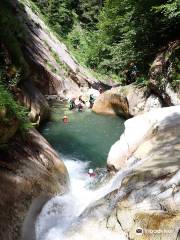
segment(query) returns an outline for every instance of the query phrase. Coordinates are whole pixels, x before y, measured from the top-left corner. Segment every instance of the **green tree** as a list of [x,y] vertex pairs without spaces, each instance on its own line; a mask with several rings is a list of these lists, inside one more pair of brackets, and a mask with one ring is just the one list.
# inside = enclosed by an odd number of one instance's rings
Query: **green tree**
[[[132,61],[136,61],[145,73],[148,69],[148,65],[152,60],[160,47],[166,45],[168,41],[178,38],[177,37],[179,25],[179,20],[178,1],[150,0],[124,0],[120,1],[116,0],[106,0],[103,8],[100,14],[98,23],[97,25],[98,31],[95,48],[99,47],[98,51],[93,51],[100,56],[97,66],[100,70],[112,71],[117,73],[125,68],[128,62]],[[91,64],[91,59],[89,59],[89,63]],[[101,44],[97,44],[98,40]]]
[[73,18],[72,9],[73,5],[72,4],[72,0],[33,0],[33,2],[35,2],[40,9],[41,11],[46,17],[48,21],[51,26],[60,36],[64,37],[68,34],[67,33],[71,31],[73,24]]

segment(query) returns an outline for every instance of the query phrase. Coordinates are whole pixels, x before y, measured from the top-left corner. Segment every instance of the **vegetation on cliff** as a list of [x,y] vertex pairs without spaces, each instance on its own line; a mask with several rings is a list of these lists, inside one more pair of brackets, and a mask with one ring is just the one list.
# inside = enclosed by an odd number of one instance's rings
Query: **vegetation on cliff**
[[30,127],[30,124],[28,120],[28,110],[24,107],[18,103],[17,103],[12,94],[6,85],[3,83],[6,77],[3,71],[0,69],[1,70],[0,73],[0,122],[10,124],[8,123],[15,119],[20,122],[20,129],[23,130],[24,130]]
[[120,2],[116,0],[100,0],[78,0],[74,1],[70,0],[59,1],[55,0],[44,0],[46,1],[33,0],[42,11],[50,25],[69,45],[78,60],[90,68],[105,74],[115,74],[122,77],[123,71],[131,61],[136,62],[142,74],[147,77],[149,67],[157,53],[162,47],[167,45],[171,41],[178,39],[178,30],[180,23],[180,14],[178,0],[155,0],[151,1],[147,0],[124,0]]

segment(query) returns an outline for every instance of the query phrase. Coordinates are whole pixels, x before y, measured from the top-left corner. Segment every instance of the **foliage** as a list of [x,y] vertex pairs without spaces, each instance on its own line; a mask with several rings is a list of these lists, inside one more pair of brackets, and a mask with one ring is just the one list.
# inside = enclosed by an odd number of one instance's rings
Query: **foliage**
[[98,16],[103,4],[103,1],[101,0],[80,0],[75,4],[74,5],[74,10],[78,16],[78,20],[82,23],[83,27],[90,30],[96,28],[96,24],[98,21]]
[[171,66],[169,78],[171,82],[173,87],[176,88],[180,87],[180,46],[178,46],[175,50],[173,54],[170,57],[169,61],[171,62]]
[[8,48],[11,53],[13,62],[17,65],[21,67],[22,69],[26,69],[26,64],[24,58],[24,56],[19,42],[23,42],[25,37],[25,33],[24,30],[23,25],[20,20],[17,20],[17,13],[15,14],[9,4],[8,1],[3,0],[1,1],[0,2],[0,38],[2,42],[6,42],[6,44]]
[[6,109],[7,111],[7,112],[4,119],[1,120],[9,122],[9,119],[16,118],[20,121],[20,128],[21,130],[25,130],[31,126],[28,119],[28,110],[24,107],[17,103],[14,99],[12,95],[8,89],[4,84],[6,76],[5,77],[5,73],[1,67],[0,72],[0,109]]
[[[117,73],[125,68],[130,61],[134,61],[141,67],[141,71],[145,73],[148,70],[149,64],[152,60],[160,47],[168,42],[170,38],[176,37],[178,21],[173,27],[171,22],[177,20],[177,14],[172,15],[172,19],[168,21],[166,17],[160,8],[165,7],[169,4],[168,1],[148,0],[124,0],[120,2],[116,0],[106,0],[104,7],[99,17],[98,29],[100,33],[99,35],[106,47],[102,45],[101,49],[98,51],[103,52],[106,48],[106,54],[102,54],[101,62],[99,66],[101,68],[106,68],[108,72],[110,70]],[[162,5],[163,2],[167,4]]]
[[33,0],[33,2],[35,2],[40,9],[42,13],[46,16],[47,20],[52,28],[60,35],[64,37],[66,36],[68,32],[72,29],[73,24],[72,5],[72,0],[43,0],[45,1],[37,0]]
[[46,18],[51,27],[61,36],[68,45],[75,56],[82,64],[102,74],[112,75],[116,74],[119,78],[123,78],[123,72],[128,66],[131,61],[135,62],[139,69],[142,75],[147,76],[149,67],[153,60],[159,49],[164,46],[170,41],[177,39],[180,20],[179,0],[173,0],[99,0],[32,0],[39,8]]

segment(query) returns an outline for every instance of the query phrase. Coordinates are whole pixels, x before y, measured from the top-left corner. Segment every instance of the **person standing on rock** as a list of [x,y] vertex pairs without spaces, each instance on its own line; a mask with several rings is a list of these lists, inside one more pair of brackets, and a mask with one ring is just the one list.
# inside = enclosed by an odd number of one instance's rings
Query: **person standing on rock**
[[129,65],[128,69],[125,70],[124,73],[126,77],[126,83],[127,85],[130,84],[136,80],[136,76],[137,77],[139,72],[137,67],[132,61]]

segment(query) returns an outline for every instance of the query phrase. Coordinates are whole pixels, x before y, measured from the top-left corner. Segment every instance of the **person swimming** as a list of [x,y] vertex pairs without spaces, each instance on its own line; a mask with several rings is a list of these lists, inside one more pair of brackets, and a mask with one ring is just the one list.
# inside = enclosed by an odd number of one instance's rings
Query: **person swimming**
[[93,169],[89,169],[88,173],[90,177],[95,177],[96,175]]
[[64,123],[68,123],[68,117],[65,115],[64,114],[63,121]]

